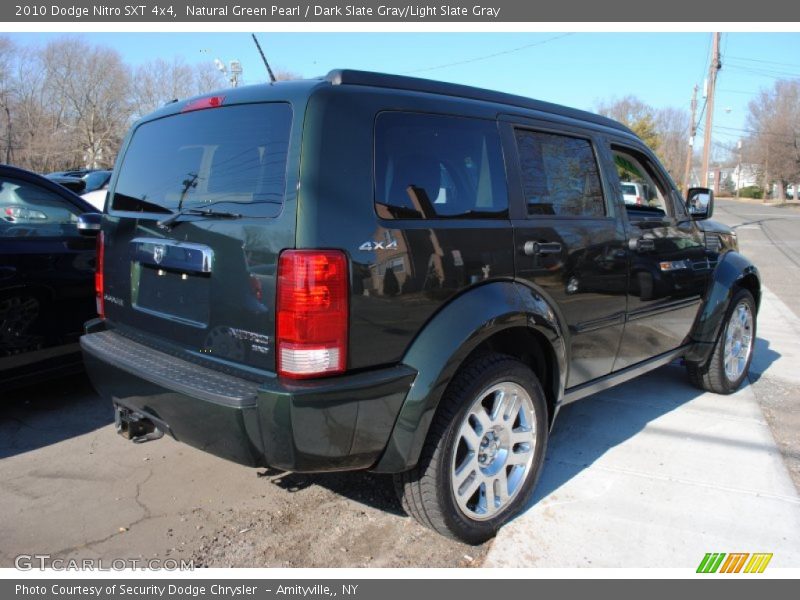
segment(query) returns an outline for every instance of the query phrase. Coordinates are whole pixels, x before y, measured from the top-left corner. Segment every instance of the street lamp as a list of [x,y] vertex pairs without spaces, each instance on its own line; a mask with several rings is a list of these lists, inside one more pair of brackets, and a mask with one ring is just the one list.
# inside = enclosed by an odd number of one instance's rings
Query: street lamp
[[232,87],[238,87],[238,86],[243,70],[240,60],[232,60],[230,63],[230,68],[226,67],[225,63],[218,58],[214,58],[214,63],[217,69],[226,76],[227,76]]

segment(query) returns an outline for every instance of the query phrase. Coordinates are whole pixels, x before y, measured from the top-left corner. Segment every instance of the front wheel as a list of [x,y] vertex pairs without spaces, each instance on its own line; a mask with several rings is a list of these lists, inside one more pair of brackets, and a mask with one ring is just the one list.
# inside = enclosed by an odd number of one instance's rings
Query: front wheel
[[394,478],[405,511],[422,524],[446,536],[471,544],[479,544],[494,536],[499,528],[517,514],[529,501],[541,470],[548,436],[548,423],[545,396],[535,374],[522,362],[504,355],[493,354],[471,361],[456,374],[444,395],[431,427],[417,467]]
[[734,296],[727,311],[722,330],[715,345],[711,359],[705,369],[695,364],[687,364],[690,378],[693,384],[705,390],[721,394],[730,394],[738,388],[748,374],[756,338],[756,311],[754,298],[748,290],[740,289]]

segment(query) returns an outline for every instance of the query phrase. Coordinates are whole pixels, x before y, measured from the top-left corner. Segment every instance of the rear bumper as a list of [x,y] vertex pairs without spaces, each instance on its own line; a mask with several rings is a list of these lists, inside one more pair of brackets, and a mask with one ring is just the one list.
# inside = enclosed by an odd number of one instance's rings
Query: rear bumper
[[114,331],[92,331],[80,339],[86,368],[97,391],[117,405],[144,416],[177,440],[218,456],[249,466],[266,466],[295,471],[325,471],[369,468],[378,460],[386,445],[403,402],[416,374],[414,370],[403,365],[340,377],[305,382],[286,382],[277,378],[258,383],[199,365],[133,341]]

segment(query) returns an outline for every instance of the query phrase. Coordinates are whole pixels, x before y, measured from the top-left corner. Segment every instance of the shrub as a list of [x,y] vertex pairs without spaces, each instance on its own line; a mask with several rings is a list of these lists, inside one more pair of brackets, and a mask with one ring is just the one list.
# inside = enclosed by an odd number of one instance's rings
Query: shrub
[[758,186],[753,185],[741,188],[739,192],[739,196],[745,198],[750,198],[759,199],[763,198],[763,190]]

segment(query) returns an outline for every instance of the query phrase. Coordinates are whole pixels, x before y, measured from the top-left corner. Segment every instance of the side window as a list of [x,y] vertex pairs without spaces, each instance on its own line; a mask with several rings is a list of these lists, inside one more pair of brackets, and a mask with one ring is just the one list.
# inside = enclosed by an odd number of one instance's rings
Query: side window
[[0,237],[28,237],[77,236],[77,220],[80,210],[56,194],[35,184],[20,180],[6,178],[0,180]]
[[376,212],[380,217],[390,219],[479,218],[507,218],[508,202],[502,153],[496,122],[477,119],[415,113],[385,112],[377,116],[375,134],[375,200]]
[[612,146],[612,152],[620,184],[623,201],[630,216],[635,217],[663,217],[672,213],[668,204],[668,191],[644,156],[632,151]]
[[601,217],[606,216],[606,208],[596,159],[590,142],[585,139],[526,130],[515,130],[519,155],[523,188],[529,216],[544,215]]

